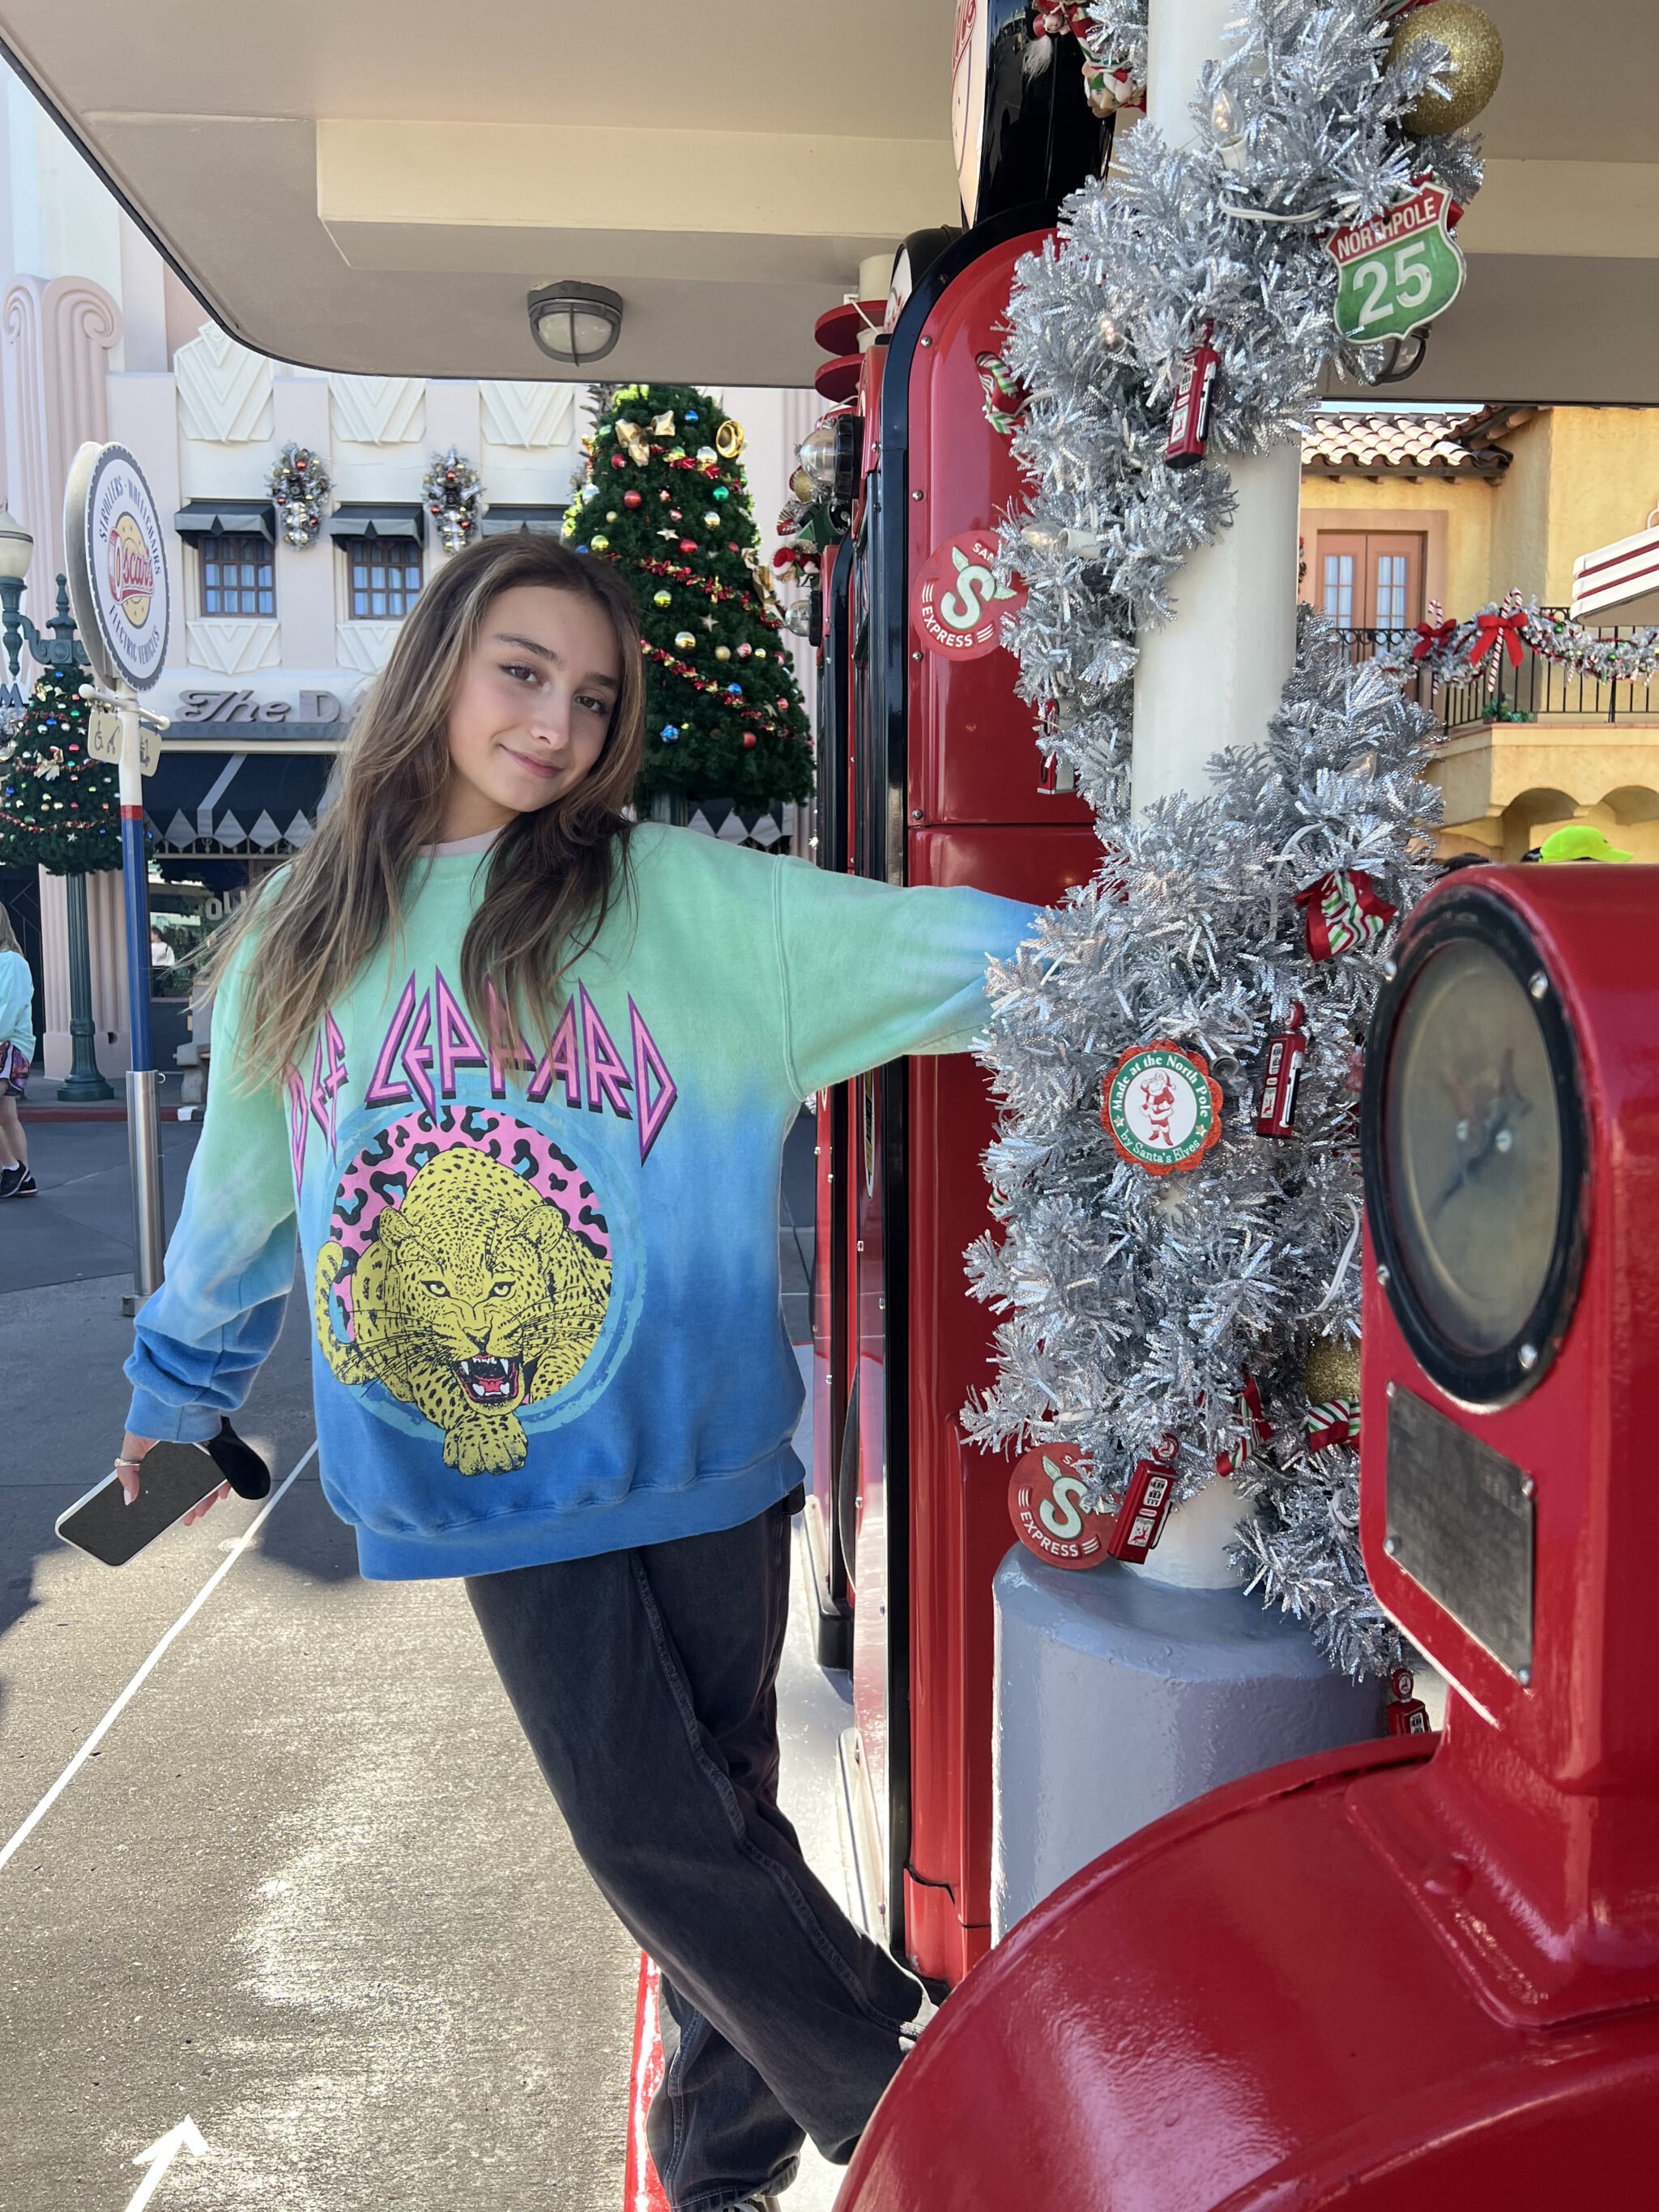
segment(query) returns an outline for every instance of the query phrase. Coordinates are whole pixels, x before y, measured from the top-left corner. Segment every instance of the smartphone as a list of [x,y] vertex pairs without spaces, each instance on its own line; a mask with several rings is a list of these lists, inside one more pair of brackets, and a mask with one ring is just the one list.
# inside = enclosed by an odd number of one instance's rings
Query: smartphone
[[55,1526],[58,1536],[112,1568],[125,1565],[228,1479],[240,1495],[260,1498],[270,1491],[270,1475],[264,1462],[225,1422],[219,1436],[207,1444],[157,1442],[142,1462],[138,1498],[127,1506],[118,1475],[113,1472],[59,1516]]

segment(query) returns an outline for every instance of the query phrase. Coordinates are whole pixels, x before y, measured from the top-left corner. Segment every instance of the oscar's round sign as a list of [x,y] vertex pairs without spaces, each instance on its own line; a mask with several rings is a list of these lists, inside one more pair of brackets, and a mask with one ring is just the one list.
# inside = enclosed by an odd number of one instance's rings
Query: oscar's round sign
[[66,490],[64,536],[74,610],[94,662],[106,682],[118,676],[140,692],[149,690],[158,679],[166,659],[170,619],[168,582],[161,525],[152,495],[135,458],[118,444],[87,444],[76,455]]

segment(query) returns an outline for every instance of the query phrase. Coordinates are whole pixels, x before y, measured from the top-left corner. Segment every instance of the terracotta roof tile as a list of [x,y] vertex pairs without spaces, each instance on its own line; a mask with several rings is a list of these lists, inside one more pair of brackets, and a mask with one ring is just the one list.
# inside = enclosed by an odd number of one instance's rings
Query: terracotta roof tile
[[1403,412],[1376,409],[1346,409],[1320,413],[1305,428],[1303,447],[1304,472],[1324,477],[1394,475],[1447,477],[1494,477],[1501,474],[1510,460],[1508,452],[1491,442],[1492,431],[1508,425],[1518,410],[1483,406],[1456,414]]

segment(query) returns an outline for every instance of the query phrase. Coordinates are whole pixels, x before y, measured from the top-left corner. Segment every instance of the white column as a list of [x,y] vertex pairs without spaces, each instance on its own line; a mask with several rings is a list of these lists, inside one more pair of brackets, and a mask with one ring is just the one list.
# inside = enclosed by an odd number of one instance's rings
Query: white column
[[[1174,618],[1143,635],[1135,680],[1131,797],[1137,811],[1170,793],[1203,787],[1209,756],[1230,745],[1258,743],[1276,708],[1294,657],[1300,449],[1294,438],[1261,455],[1228,459],[1237,502],[1233,522],[1216,544],[1196,551],[1174,580]],[[1147,116],[1175,146],[1190,142],[1195,131],[1189,111],[1205,61],[1218,56],[1234,0],[1151,0]],[[1240,1579],[1226,1563],[1225,1552],[1239,1516],[1239,1503],[1228,1483],[1218,1480],[1171,1515],[1158,1545],[1138,1572],[1146,1579],[1191,1588],[1225,1588]]]
[[[1217,544],[1195,552],[1174,580],[1174,619],[1145,635],[1136,674],[1131,801],[1138,809],[1171,792],[1202,787],[1208,756],[1230,744],[1258,742],[1277,706],[1294,656],[1300,444],[1293,438],[1264,454],[1227,459],[1236,499],[1235,520]],[[1189,110],[1205,61],[1218,56],[1234,0],[1152,0],[1150,14],[1148,118],[1177,147],[1194,136]]]

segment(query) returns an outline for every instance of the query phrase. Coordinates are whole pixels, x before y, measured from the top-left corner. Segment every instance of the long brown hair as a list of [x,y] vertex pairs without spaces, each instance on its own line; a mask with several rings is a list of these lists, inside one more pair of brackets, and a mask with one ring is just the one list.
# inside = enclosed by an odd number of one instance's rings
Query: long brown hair
[[12,926],[7,908],[3,903],[0,903],[0,953],[9,951],[21,952],[21,949]]
[[545,1044],[556,1023],[564,971],[592,942],[628,873],[629,805],[638,779],[644,745],[644,683],[636,614],[627,586],[605,562],[580,555],[550,535],[520,532],[479,541],[451,560],[419,597],[360,712],[337,763],[317,830],[275,892],[249,902],[213,959],[216,980],[250,928],[260,942],[245,984],[240,1079],[257,1082],[299,1065],[325,1006],[400,929],[410,874],[422,848],[437,840],[450,768],[447,729],[450,704],[492,600],[515,586],[540,586],[585,595],[609,616],[619,645],[621,690],[602,751],[589,773],[569,793],[509,823],[494,846],[485,890],[463,943],[460,983],[470,1011],[506,1060],[516,1058],[520,1023]]

